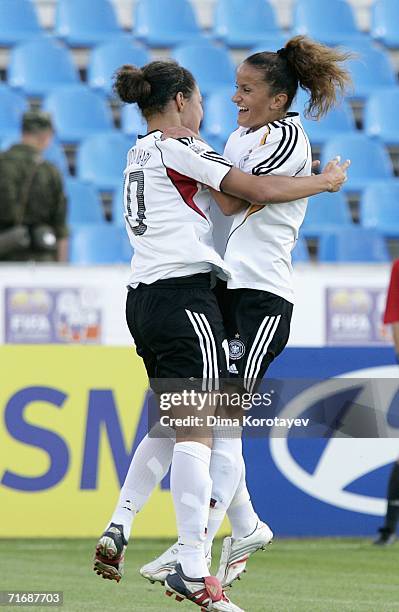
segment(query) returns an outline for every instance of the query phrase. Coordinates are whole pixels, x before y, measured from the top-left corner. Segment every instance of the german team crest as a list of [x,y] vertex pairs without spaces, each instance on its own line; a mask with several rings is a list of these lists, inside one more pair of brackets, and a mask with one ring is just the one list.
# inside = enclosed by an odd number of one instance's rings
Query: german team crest
[[229,356],[231,360],[236,360],[240,359],[244,356],[245,352],[245,346],[243,342],[239,339],[234,339],[229,342]]

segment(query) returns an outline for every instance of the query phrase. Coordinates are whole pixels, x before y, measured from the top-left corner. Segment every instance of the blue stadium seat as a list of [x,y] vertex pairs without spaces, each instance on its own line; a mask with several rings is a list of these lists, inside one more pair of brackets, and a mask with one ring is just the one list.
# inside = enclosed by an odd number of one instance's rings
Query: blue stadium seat
[[340,44],[358,39],[366,36],[358,30],[350,4],[345,0],[330,0],[321,3],[320,0],[297,0],[294,9],[293,16],[294,34],[303,34],[329,45],[333,45]]
[[238,111],[237,106],[232,102],[231,98],[234,93],[234,88],[231,86],[216,91],[207,97],[205,108],[204,119],[202,127],[207,136],[215,137],[227,140],[228,136],[239,126],[237,125]]
[[347,133],[354,132],[356,128],[352,111],[350,105],[343,98],[337,107],[333,108],[326,116],[317,121],[305,118],[304,114],[306,105],[308,101],[309,97],[308,93],[299,89],[297,97],[292,106],[292,110],[296,110],[300,113],[303,126],[313,146],[321,146],[329,139],[340,133]]
[[381,182],[370,185],[365,191],[361,200],[360,213],[360,220],[363,227],[372,228],[376,229],[387,238],[399,238],[399,181],[389,183]]
[[11,86],[22,91],[27,95],[40,97],[48,94],[60,85],[73,84],[79,81],[78,74],[69,51],[58,42],[48,38],[41,38],[17,46],[12,50],[8,72],[8,81]]
[[82,142],[77,154],[77,173],[80,178],[92,182],[100,191],[113,191],[118,188],[123,178],[123,172],[126,166],[127,153],[132,145],[132,139],[117,131],[111,131],[93,135]]
[[173,58],[192,72],[197,81],[202,94],[207,95],[219,88],[226,86],[232,87],[235,81],[235,68],[232,60],[227,50],[212,45],[206,42],[202,43],[194,43],[178,47],[173,52]]
[[113,77],[117,69],[124,64],[131,64],[139,66],[146,64],[149,60],[149,54],[144,48],[134,44],[130,40],[123,38],[120,38],[101,44],[94,49],[91,54],[88,66],[88,82],[94,88],[99,89],[108,94],[112,94]]
[[363,101],[378,88],[391,87],[397,85],[396,77],[393,65],[387,52],[381,50],[373,46],[368,47],[364,46],[355,47],[351,48],[358,54],[358,57],[348,61],[347,66],[351,73],[354,87],[354,92],[350,92],[349,99]]
[[58,169],[64,177],[69,176],[69,169],[67,159],[63,148],[59,143],[56,137],[43,153],[44,159],[54,164]]
[[57,3],[55,26],[56,35],[72,47],[90,47],[122,34],[123,32],[118,23],[113,5],[109,0],[70,0],[59,0]]
[[365,109],[365,115],[364,120],[366,133],[370,136],[375,137],[382,141],[385,145],[395,147],[399,146],[399,118],[398,114],[399,104],[399,87],[394,87],[396,88],[377,90],[368,99]]
[[376,0],[371,7],[371,34],[373,38],[382,43],[387,47],[392,48],[399,48],[399,30],[398,26],[399,22],[399,4],[397,0]]
[[213,28],[213,36],[225,43],[228,47],[243,48],[252,47],[270,36],[281,36],[282,32],[278,26],[273,8],[268,0],[253,0],[245,3],[240,0],[217,0],[214,11]]
[[293,264],[300,263],[308,263],[310,260],[309,252],[307,246],[305,239],[300,236],[299,237],[292,252],[292,260]]
[[40,26],[36,13],[34,3],[30,0],[1,0],[0,5],[0,46],[7,47],[38,36],[42,36],[43,32]]
[[92,184],[78,179],[70,177],[65,182],[66,195],[68,200],[67,213],[68,224],[72,225],[90,223],[94,223],[98,224],[105,223],[105,220],[101,206],[102,206],[98,192]]
[[319,0],[297,0],[294,9],[293,16],[294,34],[304,34],[321,41],[329,45],[334,45],[360,38],[364,35],[358,30],[350,4],[345,0],[328,0],[328,2],[323,2],[323,8],[321,9]]
[[323,193],[309,198],[307,210],[303,224],[300,231],[303,236],[307,238],[318,238],[324,233],[335,229],[349,227],[353,224],[346,199],[341,191],[336,193]]
[[58,88],[46,98],[44,105],[45,110],[51,113],[59,140],[64,144],[75,144],[79,142],[83,139],[99,131],[105,131],[113,128],[112,114],[106,102],[104,95],[93,91],[87,86],[82,84],[75,84]]
[[114,224],[121,227],[125,227],[124,206],[124,184],[123,180],[119,183],[118,187],[114,193],[113,197],[112,206],[112,219]]
[[124,133],[131,136],[137,136],[137,134],[145,134],[147,131],[147,125],[145,120],[141,114],[140,110],[136,104],[127,104],[122,106],[121,111],[121,126]]
[[71,263],[76,264],[88,265],[95,264],[104,264],[129,263],[132,257],[133,251],[124,228],[109,224],[84,224],[72,226],[72,230],[70,240],[70,250],[69,259]]
[[323,234],[320,239],[319,246],[319,261],[324,262],[387,262],[390,260],[387,248],[384,240],[380,233],[375,230],[356,226],[351,228],[342,228]]
[[193,8],[189,0],[139,0],[135,8],[133,22],[134,20],[134,33],[136,37],[144,42],[151,47],[172,47],[177,45],[203,36],[198,24]]
[[0,84],[0,140],[1,140],[20,132],[22,116],[25,111],[28,110],[28,105],[26,99],[21,95],[13,91],[5,84]]
[[372,182],[378,180],[389,180],[393,179],[393,170],[391,161],[389,155],[384,146],[363,133],[353,133],[355,134],[340,135],[328,141],[323,150],[323,164],[340,154],[342,160],[351,159],[351,166],[348,175],[348,181],[343,185],[343,190],[347,192],[362,192],[367,185]]
[[280,48],[284,47],[288,39],[286,34],[270,34],[266,33],[262,40],[257,42],[256,46],[251,49],[250,54],[253,54],[266,51],[277,52]]

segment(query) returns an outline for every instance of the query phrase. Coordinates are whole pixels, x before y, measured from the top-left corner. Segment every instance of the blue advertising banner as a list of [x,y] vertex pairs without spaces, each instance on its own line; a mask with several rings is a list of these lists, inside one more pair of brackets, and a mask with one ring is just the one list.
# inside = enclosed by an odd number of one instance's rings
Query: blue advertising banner
[[[2,346],[3,381],[0,390],[0,491],[5,531],[1,535],[55,537],[96,536],[111,513],[135,449],[148,429],[148,407],[154,395],[147,392],[148,382],[141,360],[129,348],[92,346],[61,346]],[[254,435],[245,430],[244,443],[248,486],[257,512],[279,536],[371,535],[381,523],[386,508],[385,495],[390,466],[399,455],[399,366],[394,364],[394,350],[386,347],[328,348],[287,348],[271,367],[262,386],[275,385],[279,399],[267,414],[282,420],[286,417],[310,421],[310,428],[280,428],[272,424]],[[174,537],[175,519],[167,478],[154,493],[137,519],[136,535],[146,537]],[[359,435],[359,424],[352,413],[364,410],[366,426],[372,425],[370,436]],[[48,516],[58,516],[57,521],[49,521]]]
[[[330,431],[326,437],[306,439],[290,438],[244,439],[248,487],[259,515],[270,524],[277,535],[284,536],[371,535],[382,522],[382,517],[385,513],[385,497],[391,464],[399,455],[399,438],[342,439]],[[272,365],[268,373],[269,378],[290,378],[307,377],[309,381],[337,376],[347,376],[352,380],[359,377],[358,395],[362,393],[365,382],[373,377],[377,380],[394,379],[394,390],[387,405],[380,405],[377,400],[378,408],[385,415],[390,429],[399,428],[399,366],[394,365],[394,353],[392,348],[338,348],[288,348]],[[309,388],[307,396],[303,393],[302,415],[316,403],[332,397],[326,380]]]

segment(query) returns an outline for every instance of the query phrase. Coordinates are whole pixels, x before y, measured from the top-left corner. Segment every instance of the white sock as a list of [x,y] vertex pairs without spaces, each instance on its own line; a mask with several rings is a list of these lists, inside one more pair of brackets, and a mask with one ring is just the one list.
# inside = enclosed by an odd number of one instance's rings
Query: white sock
[[178,560],[182,567],[184,574],[190,577],[204,577],[210,574],[205,560],[204,545],[209,508],[212,482],[209,473],[209,467],[211,455],[211,450],[203,444],[198,442],[179,442],[175,444],[172,462],[171,477],[171,490],[174,502],[176,516],[179,546]]
[[256,529],[257,525],[260,520],[253,507],[251,502],[249,493],[246,484],[246,473],[244,460],[242,460],[242,466],[241,477],[235,493],[227,512],[232,528],[232,537],[236,539],[248,536]]
[[237,429],[234,437],[228,437],[230,432],[221,428],[216,428],[214,434],[214,441],[212,451],[210,466],[210,473],[212,481],[211,503],[209,513],[205,548],[206,554],[210,549],[214,539],[220,527],[237,488],[241,476],[242,468],[242,449],[241,430]]
[[171,464],[175,442],[173,437],[165,437],[165,428],[161,428],[157,434],[159,425],[155,425],[151,432],[145,436],[137,448],[132,459],[130,466],[120,493],[118,502],[110,522],[123,525],[125,540],[129,539],[132,524],[134,517],[144,505],[152,492],[165,476]]

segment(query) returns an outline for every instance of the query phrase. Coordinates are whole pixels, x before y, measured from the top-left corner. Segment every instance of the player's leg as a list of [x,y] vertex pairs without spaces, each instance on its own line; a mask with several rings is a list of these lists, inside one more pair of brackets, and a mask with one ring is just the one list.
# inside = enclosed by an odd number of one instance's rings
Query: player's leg
[[[293,305],[282,298],[266,292],[251,290],[226,290],[224,314],[230,340],[229,344],[231,365],[230,370],[231,380],[251,394],[255,391],[271,362],[283,350],[288,340]],[[233,535],[224,540],[219,568],[217,575],[224,585],[229,585],[245,570],[248,557],[258,550],[265,549],[274,537],[270,527],[259,519],[252,505],[245,479],[245,466],[244,461],[241,477],[227,514],[232,525]]]
[[386,546],[392,544],[396,539],[396,531],[399,519],[399,462],[395,462],[389,479],[387,501],[387,509],[384,526],[379,529],[379,535],[373,543],[380,546]]
[[247,487],[245,476],[245,464],[243,460],[242,467],[242,475],[233,499],[227,511],[228,517],[232,527],[232,536],[224,538],[217,576],[225,587],[231,585],[234,580],[239,579],[242,573],[246,571],[246,564],[250,556],[259,550],[265,550],[272,541],[273,533],[269,526],[259,518],[253,507]]
[[160,483],[168,471],[172,458],[175,439],[172,435],[168,438],[164,435],[160,438],[155,426],[151,432],[145,436],[137,448],[130,465],[113,514],[97,544],[94,569],[105,578],[113,579],[118,581],[122,578],[123,570],[124,552],[129,540],[132,524],[137,513],[141,510],[153,491]]
[[175,333],[173,359],[167,359],[161,376],[178,378],[184,381],[184,385],[197,383],[198,392],[191,397],[191,406],[173,407],[173,417],[190,416],[200,421],[193,421],[193,425],[176,426],[176,442],[173,455],[171,473],[171,490],[174,502],[178,532],[178,564],[165,580],[166,595],[175,595],[177,599],[186,598],[205,610],[240,612],[239,608],[229,601],[216,577],[210,576],[204,548],[212,485],[209,471],[211,458],[212,432],[207,419],[215,414],[217,404],[213,391],[220,391],[220,381],[227,376],[227,363],[224,348],[225,334],[221,315],[216,301],[210,289],[199,288],[188,296],[176,294],[174,304],[180,299],[184,307],[185,318],[176,310],[177,317],[173,326]]
[[[145,436],[137,448],[131,462],[113,514],[97,544],[94,560],[94,570],[104,578],[119,581],[123,577],[124,556],[134,518],[141,509],[154,489],[166,474],[171,462],[175,440],[174,431],[166,428],[161,428],[156,424],[150,433]],[[143,306],[138,302],[146,298],[142,293],[132,291],[128,293],[126,305],[126,316],[129,328],[135,341],[137,354],[143,359],[149,378],[153,378],[156,373],[156,356],[147,345],[136,324]],[[155,393],[149,401],[157,401]]]

